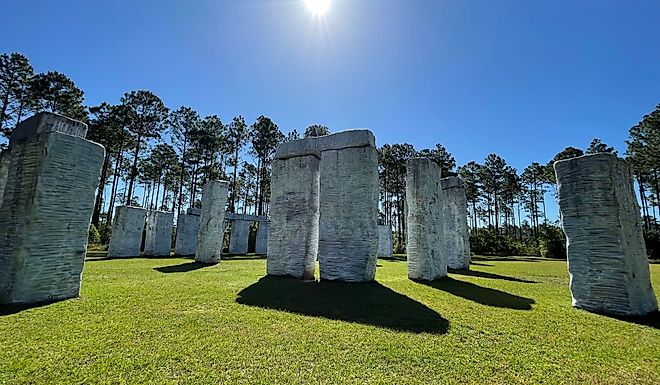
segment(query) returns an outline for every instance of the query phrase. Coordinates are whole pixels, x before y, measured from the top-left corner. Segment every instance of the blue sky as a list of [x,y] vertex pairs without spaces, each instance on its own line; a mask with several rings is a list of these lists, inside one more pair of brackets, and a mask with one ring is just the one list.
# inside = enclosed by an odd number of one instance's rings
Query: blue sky
[[203,114],[219,114],[224,122],[241,113],[251,124],[260,113],[271,117],[284,132],[314,123],[326,124],[333,131],[361,127],[375,132],[378,143],[408,142],[420,149],[442,143],[453,153],[460,165],[496,152],[520,170],[533,161],[545,162],[567,145],[585,148],[593,137],[599,137],[622,152],[629,127],[660,103],[660,1],[404,0],[333,0],[329,12],[322,18],[315,17],[305,8],[303,0],[125,0],[103,1],[77,0],[3,0],[0,51],[20,51],[29,57],[37,71],[58,70],[70,76],[86,93],[86,103],[117,102],[125,91],[150,88],[172,108],[188,104]]

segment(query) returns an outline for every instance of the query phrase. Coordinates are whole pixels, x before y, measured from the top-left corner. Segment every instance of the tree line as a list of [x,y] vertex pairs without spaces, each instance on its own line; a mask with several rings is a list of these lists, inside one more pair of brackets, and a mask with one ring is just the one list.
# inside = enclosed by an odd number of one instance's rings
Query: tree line
[[[18,123],[31,114],[41,111],[57,113],[86,122],[89,127],[87,138],[105,146],[106,152],[92,222],[96,226],[111,225],[115,206],[127,204],[180,213],[187,207],[199,207],[203,183],[212,180],[224,179],[231,181],[227,211],[265,215],[269,212],[271,165],[276,147],[284,141],[298,139],[302,136],[294,129],[285,135],[271,118],[262,115],[249,125],[241,114],[224,123],[218,115],[203,116],[187,105],[172,110],[150,90],[127,91],[117,104],[102,103],[95,106],[84,106],[84,94],[67,75],[54,71],[35,73],[28,59],[19,53],[0,54],[0,131],[6,139]],[[556,193],[553,165],[556,161],[593,153],[616,153],[615,149],[595,138],[585,150],[573,147],[566,148],[544,163],[532,162],[520,172],[499,155],[490,153],[482,162],[472,161],[459,167],[451,153],[441,144],[419,150],[407,143],[385,144],[378,148],[380,184],[380,221],[393,227],[397,251],[403,252],[405,247],[405,185],[406,161],[413,157],[428,157],[440,166],[443,176],[460,175],[466,191],[473,248],[475,252],[542,254],[543,249],[562,249],[555,244],[564,240],[556,224],[548,221],[547,206],[556,202],[546,202],[547,193]],[[660,211],[660,104],[656,109],[631,128],[625,155],[632,164],[639,189],[645,233],[649,241],[658,240]],[[326,126],[315,124],[306,128],[302,137],[322,136],[330,133]],[[658,250],[657,244],[652,243],[650,248]]]

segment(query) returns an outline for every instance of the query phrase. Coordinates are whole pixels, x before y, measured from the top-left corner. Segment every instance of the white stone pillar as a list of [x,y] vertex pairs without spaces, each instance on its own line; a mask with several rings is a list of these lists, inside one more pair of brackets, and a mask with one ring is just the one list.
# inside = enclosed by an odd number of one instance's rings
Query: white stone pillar
[[172,240],[173,220],[174,214],[171,212],[166,212],[153,210],[148,212],[146,223],[146,229],[144,253],[145,256],[169,256],[170,254]]
[[315,265],[317,257],[319,233],[319,184],[320,158],[314,154],[280,159],[274,159],[273,166],[271,188],[270,222],[267,247],[267,275],[279,275],[310,279],[314,277]]
[[220,261],[223,247],[224,235],[224,224],[225,208],[228,192],[228,181],[212,181],[203,186],[201,220],[197,240],[197,248],[195,258],[196,261],[206,263],[216,263]]
[[469,270],[471,260],[469,234],[467,222],[467,202],[465,190],[459,177],[454,176],[441,179],[442,196],[441,197],[442,215],[443,251],[446,255],[448,266],[449,268],[459,270]]
[[243,255],[247,254],[248,250],[248,245],[250,225],[251,221],[235,219],[231,221],[231,229],[229,247],[229,254],[234,255]]
[[625,161],[611,154],[595,154],[557,162],[554,166],[556,172],[559,204],[562,224],[567,240],[568,267],[570,275],[570,288],[573,299],[573,306],[594,312],[618,315],[643,315],[658,309],[657,301],[651,285],[648,260],[643,237],[640,209],[634,193],[632,169]]
[[197,241],[197,237],[200,225],[200,210],[197,209],[193,210],[189,209],[187,214],[181,214],[177,220],[177,227],[175,245],[175,255],[183,256],[194,255],[196,251]]
[[377,151],[373,144],[361,147],[323,150],[321,161],[319,239],[319,247],[318,256],[321,279],[351,282],[365,282],[374,280],[375,276],[378,247],[378,203],[379,191]]
[[50,113],[40,113],[19,124],[12,134],[10,141],[9,164],[0,215],[0,304],[23,303],[34,303],[59,300],[78,296],[86,250],[90,223],[104,155],[103,146],[84,139],[87,127],[83,123]]
[[258,226],[256,234],[255,247],[255,253],[261,255],[267,254],[268,232],[269,225],[267,220],[257,222]]
[[139,257],[141,253],[141,246],[147,211],[141,207],[125,206],[120,206],[115,208],[115,216],[113,222],[112,233],[107,256],[112,258]]
[[379,225],[378,228],[379,237],[378,256],[380,258],[389,258],[393,257],[393,253],[392,232],[391,226],[387,225]]
[[443,251],[444,242],[442,234],[442,223],[441,190],[440,186],[441,170],[439,166],[427,158],[414,158],[407,162],[406,186],[407,222],[407,238],[408,275],[411,280],[434,280],[447,275],[447,258]]

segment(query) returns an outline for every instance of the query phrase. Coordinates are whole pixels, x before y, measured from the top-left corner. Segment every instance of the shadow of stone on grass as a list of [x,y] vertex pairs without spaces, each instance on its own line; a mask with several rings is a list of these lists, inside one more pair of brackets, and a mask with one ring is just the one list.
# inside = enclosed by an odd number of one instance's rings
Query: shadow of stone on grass
[[210,264],[194,261],[196,262],[189,262],[181,264],[159,267],[153,269],[162,273],[179,273],[188,272],[208,267],[215,266],[215,264]]
[[404,295],[398,293],[376,282],[366,283],[350,283],[323,281],[304,281],[292,278],[267,276],[241,291],[236,300],[240,304],[335,320],[358,323],[406,332],[443,334],[447,332],[450,322],[436,312],[422,304]]
[[518,310],[531,310],[535,301],[532,299],[511,294],[495,289],[483,287],[472,283],[459,280],[450,277],[446,277],[435,281],[415,281],[421,284],[479,303],[483,305]]
[[462,270],[448,269],[448,272],[451,274],[483,278],[503,280],[507,281],[525,283],[537,283],[536,281],[532,281],[519,278],[501,275],[498,274],[479,271],[469,270]]

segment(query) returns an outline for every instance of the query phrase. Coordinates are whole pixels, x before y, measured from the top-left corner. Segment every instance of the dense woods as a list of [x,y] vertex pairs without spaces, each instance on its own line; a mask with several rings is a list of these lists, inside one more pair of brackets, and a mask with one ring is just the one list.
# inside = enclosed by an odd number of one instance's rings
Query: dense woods
[[[209,180],[222,179],[230,181],[229,212],[265,215],[269,209],[271,166],[275,149],[281,142],[302,137],[295,128],[286,135],[271,118],[263,115],[250,124],[240,114],[224,122],[218,115],[202,116],[190,106],[170,108],[150,90],[127,91],[116,104],[103,103],[93,106],[84,106],[84,94],[67,75],[54,71],[35,73],[28,59],[19,53],[0,54],[0,131],[6,140],[18,122],[39,111],[49,111],[87,122],[89,126],[88,138],[105,146],[106,152],[92,222],[101,232],[101,240],[107,240],[115,206],[127,204],[180,213],[189,207],[200,206],[201,186]],[[475,253],[519,254],[561,257],[565,254],[564,238],[556,222],[547,219],[548,205],[555,205],[556,186],[552,164],[556,161],[586,154],[605,152],[616,153],[615,149],[596,138],[584,149],[567,147],[552,159],[532,162],[522,170],[517,170],[494,152],[480,162],[474,161],[459,166],[450,152],[441,144],[419,150],[407,143],[385,144],[379,148],[380,178],[380,221],[393,226],[396,251],[403,252],[405,243],[405,176],[407,159],[420,156],[429,157],[441,167],[444,176],[460,175],[466,188],[472,248]],[[660,251],[660,105],[631,129],[624,156],[633,164],[649,252],[657,258]],[[304,138],[329,134],[329,128],[315,123],[303,131]]]

